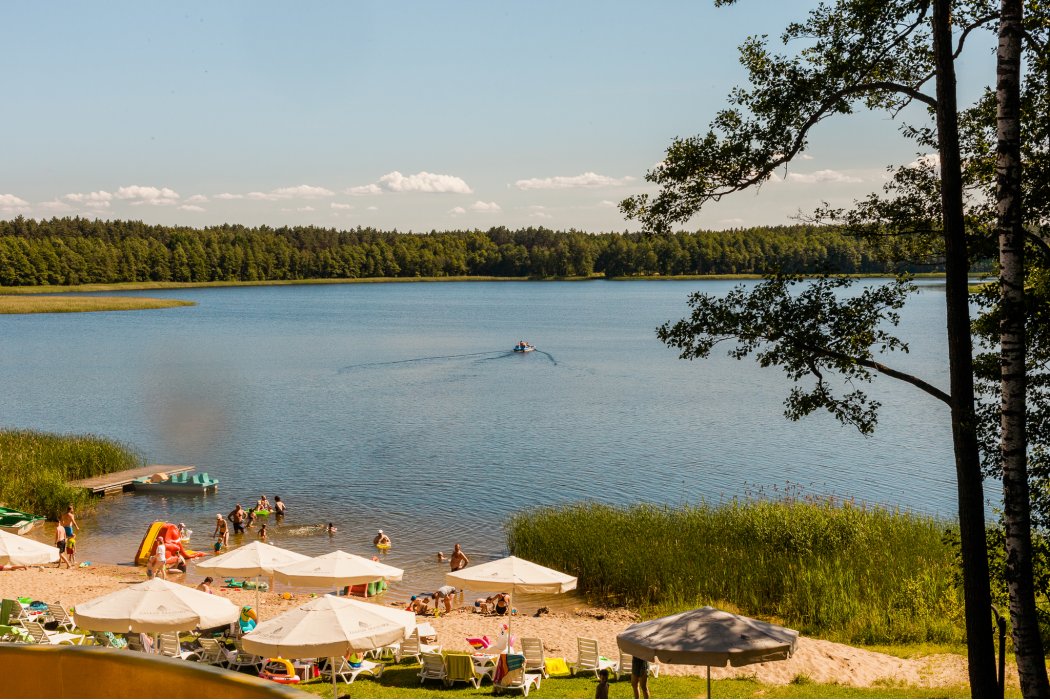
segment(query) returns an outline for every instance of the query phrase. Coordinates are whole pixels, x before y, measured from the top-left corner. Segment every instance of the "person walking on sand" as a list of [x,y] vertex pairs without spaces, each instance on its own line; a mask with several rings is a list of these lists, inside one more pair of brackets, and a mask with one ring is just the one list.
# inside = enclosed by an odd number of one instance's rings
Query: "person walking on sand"
[[450,570],[454,572],[462,569],[469,565],[469,559],[462,550],[460,544],[456,543],[450,559]]
[[68,568],[72,568],[68,559],[65,553],[67,541],[65,527],[59,522],[56,526],[56,546],[59,552],[59,560],[56,564],[56,568],[60,568],[64,562]]
[[67,539],[74,536],[74,531],[79,532],[80,528],[76,521],[73,506],[69,505],[66,512],[61,517],[59,522],[65,529]]

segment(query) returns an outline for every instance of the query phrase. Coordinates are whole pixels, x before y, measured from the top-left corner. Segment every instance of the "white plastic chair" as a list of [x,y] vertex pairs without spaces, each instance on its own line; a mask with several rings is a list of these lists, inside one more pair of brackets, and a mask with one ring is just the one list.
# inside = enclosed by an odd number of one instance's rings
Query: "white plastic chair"
[[520,641],[521,651],[525,658],[525,672],[539,672],[544,678],[548,677],[545,666],[545,658],[544,647],[541,639],[537,638],[522,638]]
[[541,674],[527,673],[523,667],[510,671],[497,681],[494,681],[494,689],[497,693],[508,690],[521,690],[526,698],[531,688],[540,689]]
[[600,656],[598,648],[598,642],[594,639],[577,637],[578,653],[577,662],[569,664],[572,669],[573,675],[583,671],[593,671],[596,677],[601,669],[607,669],[612,673],[616,673],[616,661]]
[[404,640],[401,644],[399,649],[395,653],[395,658],[398,663],[404,658],[409,657],[414,658],[417,663],[421,663],[421,655],[425,653],[434,653],[439,654],[442,650],[441,645],[436,645],[424,644],[419,641],[418,631],[414,631],[412,635]]
[[421,652],[421,667],[418,675],[422,684],[427,680],[440,680],[444,683],[446,679],[446,673],[444,660],[440,653]]
[[197,660],[201,663],[209,665],[222,666],[230,662],[237,655],[224,647],[224,645],[214,638],[201,637],[197,640],[201,647]]
[[181,646],[178,633],[163,633],[158,636],[158,653],[164,656],[186,660],[199,660],[199,655],[193,651],[184,651]]
[[23,625],[32,639],[32,643],[39,644],[56,645],[61,644],[80,645],[84,642],[85,634],[63,633],[52,633],[46,630],[39,622],[31,621],[25,621]]
[[[621,676],[630,676],[632,672],[632,668],[633,656],[629,654],[621,652],[618,662],[614,671],[613,670],[614,679],[618,679]],[[654,677],[659,677],[659,664],[651,661],[648,665],[648,675]]]
[[61,603],[48,603],[47,606],[49,615],[56,623],[59,629],[64,629],[68,632],[72,632],[76,627],[75,621],[71,618],[66,609]]
[[236,652],[232,659],[228,659],[227,665],[230,670],[239,671],[248,668],[253,669],[253,673],[258,674],[262,669],[264,661],[262,657],[246,652],[242,646],[239,638],[234,641]]
[[338,681],[344,683],[353,683],[359,675],[365,674],[379,680],[386,666],[382,663],[377,663],[362,659],[359,666],[352,665],[346,658],[340,657],[334,671],[330,665],[320,671],[321,678],[331,682],[333,674]]

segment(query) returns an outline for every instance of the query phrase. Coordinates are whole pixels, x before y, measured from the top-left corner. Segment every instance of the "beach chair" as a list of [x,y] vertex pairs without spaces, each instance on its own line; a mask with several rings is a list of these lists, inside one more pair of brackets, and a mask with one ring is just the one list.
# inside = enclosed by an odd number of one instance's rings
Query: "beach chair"
[[445,664],[443,658],[440,653],[424,652],[420,652],[421,666],[418,676],[422,685],[427,679],[440,680],[444,683],[446,678]]
[[[633,657],[629,654],[621,652],[615,669],[613,672],[614,679],[618,679],[621,675],[629,678],[632,672],[632,663]],[[659,664],[654,662],[650,662],[648,668],[648,675],[654,677],[659,677]]]
[[520,638],[521,651],[525,658],[525,672],[538,672],[545,678],[547,678],[545,655],[542,640],[538,638]]
[[474,657],[466,653],[449,653],[444,657],[445,671],[445,687],[450,687],[456,682],[465,682],[478,689],[482,680],[488,675],[478,671]]
[[34,644],[58,645],[59,644],[80,645],[84,642],[85,634],[61,633],[52,633],[46,630],[40,622],[30,621],[23,624]]
[[228,650],[224,645],[214,638],[204,637],[200,637],[197,641],[200,646],[197,659],[200,663],[217,666],[224,666],[236,655]]
[[386,666],[382,663],[377,663],[363,659],[356,665],[343,657],[339,657],[334,668],[330,664],[320,671],[320,678],[332,682],[333,672],[337,681],[344,683],[353,683],[359,675],[365,674],[379,680]]
[[526,698],[531,688],[539,690],[542,675],[525,672],[525,657],[520,654],[507,654],[501,656],[499,668],[493,681],[494,691],[497,695],[506,690],[521,690]]
[[72,632],[76,627],[75,621],[70,616],[65,607],[59,603],[47,603],[48,614],[57,625],[59,629],[64,629],[67,631]]
[[574,675],[581,672],[592,671],[597,676],[600,670],[607,669],[612,673],[616,673],[616,662],[599,654],[597,640],[589,638],[583,638],[577,637],[578,655],[577,661],[569,664]]
[[17,600],[9,599],[3,599],[0,603],[0,641],[4,641],[23,642],[30,641],[28,634],[20,624],[18,619],[22,609],[20,604]]
[[253,669],[253,674],[258,674],[262,669],[264,661],[262,657],[246,652],[243,648],[240,639],[234,639],[235,651],[232,658],[228,658],[227,665],[230,670],[239,671],[248,668]]
[[409,637],[405,639],[395,653],[395,660],[398,662],[407,657],[413,657],[417,663],[421,663],[421,655],[425,653],[440,654],[442,650],[441,645],[424,644],[419,641],[418,629]]
[[163,633],[158,636],[158,653],[164,656],[186,660],[191,660],[195,661],[199,660],[199,654],[194,651],[183,650],[177,633]]

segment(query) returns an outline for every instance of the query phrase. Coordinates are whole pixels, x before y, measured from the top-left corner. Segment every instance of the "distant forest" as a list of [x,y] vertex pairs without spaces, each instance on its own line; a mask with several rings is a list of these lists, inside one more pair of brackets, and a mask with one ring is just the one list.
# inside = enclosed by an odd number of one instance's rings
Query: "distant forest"
[[[608,277],[764,273],[776,270],[797,273],[881,273],[901,269],[868,242],[828,228],[799,225],[715,231],[684,232],[663,236],[626,233],[593,234],[537,228],[404,233],[359,227],[347,231],[309,226],[282,227],[226,225],[203,228],[149,225],[136,221],[104,221],[74,217],[38,221],[21,217],[0,222],[0,286],[161,281],[190,282],[286,280],[336,278],[477,276],[551,278],[602,275]],[[907,270],[937,271],[939,266],[913,265]]]

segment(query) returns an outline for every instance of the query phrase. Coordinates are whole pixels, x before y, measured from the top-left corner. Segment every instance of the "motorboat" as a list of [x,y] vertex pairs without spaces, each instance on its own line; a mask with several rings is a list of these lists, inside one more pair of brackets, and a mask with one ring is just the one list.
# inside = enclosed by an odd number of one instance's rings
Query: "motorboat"
[[186,472],[170,474],[160,472],[155,474],[138,478],[133,481],[134,491],[145,493],[161,493],[170,494],[175,493],[198,494],[216,490],[219,482],[205,473],[190,474]]
[[526,341],[522,340],[517,344],[513,347],[513,351],[523,353],[531,352],[536,350],[535,346],[531,345]]

